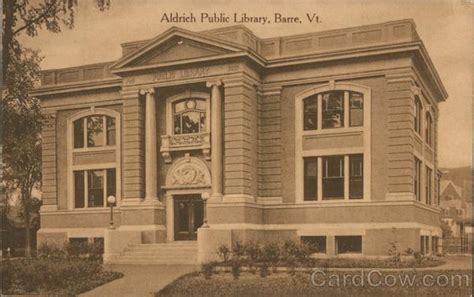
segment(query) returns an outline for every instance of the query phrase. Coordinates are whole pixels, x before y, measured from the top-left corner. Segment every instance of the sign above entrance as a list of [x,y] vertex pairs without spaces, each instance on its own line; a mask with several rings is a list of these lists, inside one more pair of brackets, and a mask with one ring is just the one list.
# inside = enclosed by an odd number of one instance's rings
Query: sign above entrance
[[123,85],[130,85],[148,83],[159,82],[163,82],[177,80],[181,80],[205,77],[219,75],[227,74],[237,72],[241,70],[240,64],[229,64],[225,65],[221,65],[200,67],[181,69],[165,71],[157,71],[152,73],[146,74],[140,74],[136,76],[132,77],[128,77],[123,80]]
[[157,72],[153,74],[153,81],[160,81],[174,79],[176,78],[179,79],[196,77],[200,77],[208,75],[209,71],[209,67],[200,67],[196,68],[186,69],[181,70],[171,71]]

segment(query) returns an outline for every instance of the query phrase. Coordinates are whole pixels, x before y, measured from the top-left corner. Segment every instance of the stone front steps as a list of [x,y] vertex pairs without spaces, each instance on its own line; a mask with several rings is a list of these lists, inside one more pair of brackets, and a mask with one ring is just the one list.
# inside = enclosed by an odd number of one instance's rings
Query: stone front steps
[[197,243],[193,240],[188,242],[159,243],[153,244],[134,244],[130,245],[119,255],[109,261],[110,264],[164,264],[173,265],[177,264],[190,265],[197,265]]

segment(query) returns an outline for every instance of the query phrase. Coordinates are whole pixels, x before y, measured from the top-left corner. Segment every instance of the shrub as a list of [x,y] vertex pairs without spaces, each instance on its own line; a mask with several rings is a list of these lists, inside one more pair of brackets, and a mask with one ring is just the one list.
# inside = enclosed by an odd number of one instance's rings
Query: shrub
[[291,240],[287,240],[283,245],[281,249],[280,256],[281,254],[281,260],[288,264],[293,265],[297,263],[303,263],[309,259],[311,255],[311,249],[307,245],[303,243],[299,243]]
[[101,260],[103,253],[103,246],[101,242],[87,243],[89,242],[70,242],[65,244],[65,249],[68,257],[77,258],[86,258],[90,260]]
[[239,279],[241,270],[241,264],[240,260],[233,260],[232,263],[232,273],[235,280]]
[[265,263],[263,263],[261,267],[260,274],[261,277],[264,278],[269,275],[269,269],[267,264]]
[[259,244],[258,243],[250,242],[245,246],[245,253],[248,257],[249,260],[251,260],[251,263],[255,263],[261,260],[262,260],[262,250]]
[[213,262],[209,262],[202,265],[201,269],[202,271],[203,276],[204,274],[205,279],[211,279],[212,273],[213,275],[215,264],[217,263]]
[[222,262],[228,262],[230,257],[231,251],[226,245],[223,244],[219,246],[217,253],[222,260]]
[[390,243],[390,247],[388,251],[388,255],[392,258],[389,259],[393,262],[397,263],[401,261],[401,254],[398,250],[397,242],[395,241],[391,242]]
[[246,252],[246,248],[244,244],[243,245],[241,241],[236,241],[232,248],[232,253],[234,258],[238,259],[242,259],[245,256]]
[[277,243],[271,242],[273,243],[266,244],[263,246],[262,251],[262,260],[266,262],[269,262],[274,264],[278,262],[279,261],[280,253],[280,248]]
[[39,258],[45,258],[62,259],[66,257],[66,253],[64,249],[62,249],[56,245],[53,245],[43,244],[37,249],[37,254]]
[[92,282],[96,283],[101,281],[102,273],[102,267],[99,261],[86,261],[79,259],[40,258],[42,259],[23,259],[2,262],[2,268],[3,288],[4,292],[19,293],[42,292],[61,292],[76,293]]

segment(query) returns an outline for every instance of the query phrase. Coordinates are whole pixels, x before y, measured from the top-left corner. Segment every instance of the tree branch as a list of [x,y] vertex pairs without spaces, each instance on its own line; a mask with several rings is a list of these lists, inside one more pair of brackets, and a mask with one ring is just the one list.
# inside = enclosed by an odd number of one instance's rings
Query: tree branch
[[25,21],[25,24],[13,32],[13,35],[15,35],[41,20],[41,19],[46,18],[51,11],[51,9],[55,7],[57,3],[58,2],[54,1],[49,4],[49,7],[46,7],[43,13],[42,13],[36,17],[28,21]]

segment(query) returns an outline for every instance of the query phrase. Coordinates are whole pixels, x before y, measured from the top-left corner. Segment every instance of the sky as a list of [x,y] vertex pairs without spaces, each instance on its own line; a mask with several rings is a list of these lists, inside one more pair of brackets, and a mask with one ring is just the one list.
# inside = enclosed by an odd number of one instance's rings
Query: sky
[[263,38],[343,28],[409,18],[414,19],[419,33],[449,94],[448,100],[440,104],[439,135],[439,167],[471,166],[472,134],[472,71],[473,41],[471,13],[471,4],[464,0],[366,0],[362,1],[350,0],[233,0],[199,0],[112,0],[111,9],[101,13],[94,4],[94,0],[81,0],[76,10],[75,26],[72,30],[66,29],[56,34],[43,30],[35,38],[21,37],[26,46],[40,50],[44,58],[41,65],[43,69],[61,68],[86,64],[116,60],[121,56],[120,43],[152,38],[174,25],[194,31],[217,28],[225,25],[217,23],[206,23],[171,24],[161,21],[163,13],[193,13],[198,16],[201,12],[226,14],[243,13],[253,16],[271,16],[275,13],[304,18],[306,13],[316,13],[320,18],[320,23],[313,24],[305,21],[300,24],[244,24],[259,37]]

